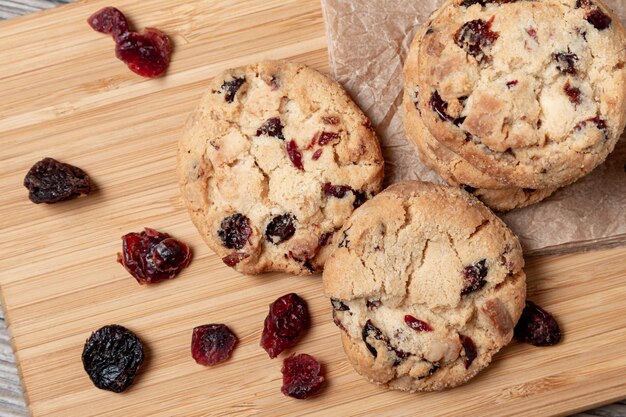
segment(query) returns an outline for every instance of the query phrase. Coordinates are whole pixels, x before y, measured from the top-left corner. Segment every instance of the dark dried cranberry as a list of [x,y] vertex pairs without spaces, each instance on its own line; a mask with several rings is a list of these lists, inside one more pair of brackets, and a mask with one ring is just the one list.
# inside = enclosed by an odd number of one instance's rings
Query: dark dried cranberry
[[259,136],[263,134],[269,136],[273,137],[277,137],[278,139],[285,140],[283,133],[283,126],[279,117],[275,117],[267,120],[256,132],[256,136]]
[[153,28],[146,28],[142,33],[130,32],[120,36],[116,46],[116,57],[126,63],[129,69],[138,74],[145,77],[154,78],[158,77],[165,73],[170,63],[170,55],[173,48],[170,40],[168,36],[160,30]]
[[323,150],[323,149],[320,148],[315,151],[312,156],[312,160],[318,160],[322,154]]
[[121,11],[114,7],[105,7],[89,17],[87,21],[91,28],[99,32],[107,34],[111,34],[116,41],[123,34],[127,33],[129,30],[129,26],[126,18]]
[[318,270],[317,269],[310,259],[308,259],[303,262],[303,265],[309,272],[314,273]]
[[492,45],[499,37],[498,33],[491,31],[490,29],[495,17],[494,15],[488,22],[480,19],[469,21],[467,22],[455,33],[454,38],[456,44],[470,55],[474,57],[480,62],[481,62],[487,58],[484,49]]
[[265,235],[268,241],[270,241],[275,244],[278,244],[291,238],[294,234],[296,230],[294,225],[295,217],[290,214],[282,214],[273,218],[267,226],[265,231]]
[[319,239],[319,246],[322,247],[327,245],[331,239],[334,233],[335,232],[327,232],[323,234],[322,234]]
[[513,87],[518,84],[518,80],[513,80],[506,83],[507,88],[509,88],[509,89]]
[[362,333],[362,338],[367,348],[370,352],[375,358],[378,356],[378,352],[372,345],[368,343],[368,339],[372,338],[377,340],[386,341],[386,339],[382,333],[382,331],[372,324],[371,320],[367,320],[363,328]]
[[576,63],[579,59],[577,55],[568,51],[569,52],[558,52],[553,54],[553,58],[556,62],[556,66],[559,71],[566,74],[576,74],[577,70],[576,67]]
[[423,332],[421,331],[430,332],[434,330],[429,324],[410,315],[405,315],[404,320],[407,325],[412,329],[418,332]]
[[483,279],[487,276],[488,269],[486,265],[486,259],[483,259],[473,264],[465,267],[463,273],[465,282],[462,290],[460,295],[465,295],[475,291],[483,287],[487,282]]
[[340,248],[344,247],[347,248],[349,247],[350,241],[348,238],[348,232],[350,228],[349,228],[342,232],[342,235],[338,243],[337,247]]
[[349,309],[349,307],[341,301],[340,300],[332,299],[331,298],[331,303],[333,307],[334,310],[341,311],[348,311]]
[[191,345],[191,353],[194,360],[200,365],[209,366],[223,362],[229,358],[238,340],[235,334],[224,324],[209,324],[196,327],[193,330]]
[[191,251],[185,243],[172,238],[168,234],[162,233],[150,228],[146,228],[141,233],[129,233],[123,236],[123,251],[117,255],[118,262],[141,284],[150,284],[173,278],[184,268],[189,265],[191,258]]
[[290,293],[277,299],[275,302],[270,305],[269,313],[265,320],[262,334],[260,344],[267,352],[270,358],[274,358],[286,349],[292,346],[296,343],[298,337],[308,325],[309,317],[308,309],[304,300],[294,293]]
[[242,260],[249,256],[248,254],[239,252],[234,252],[222,258],[222,260],[226,265],[230,267],[234,267],[236,265]]
[[318,142],[319,146],[323,146],[332,141],[339,138],[339,134],[335,132],[329,132],[324,131],[319,135]]
[[602,131],[605,137],[606,137],[607,133],[607,128],[606,121],[597,116],[595,117],[584,120],[580,122],[575,126],[575,130],[578,131],[582,130],[587,124],[588,123],[594,123],[596,126],[596,128]]
[[473,341],[469,336],[459,335],[460,340],[464,350],[465,355],[464,356],[464,364],[466,369],[470,367],[472,363],[477,356],[477,352],[476,347]]
[[24,179],[23,185],[29,190],[29,199],[36,204],[43,203],[54,203],[75,198],[82,194],[88,194],[91,190],[91,182],[89,177],[84,171],[79,168],[66,163],[62,163],[52,158],[45,158],[31,167]]
[[585,19],[599,31],[606,29],[611,25],[612,19],[598,8],[596,8],[586,13]]
[[473,193],[477,190],[476,188],[466,184],[461,184],[461,186],[465,191],[469,193]]
[[249,220],[247,217],[239,213],[237,213],[226,217],[222,220],[218,234],[224,247],[231,249],[242,249],[248,241],[252,233]]
[[353,208],[356,209],[366,202],[367,200],[367,196],[365,192],[353,190],[354,196],[355,194],[355,199],[353,203]]
[[233,77],[233,79],[229,81],[224,81],[220,89],[226,93],[224,97],[226,102],[232,103],[237,92],[243,84],[245,82],[245,78]]
[[288,156],[292,163],[296,168],[300,170],[304,170],[302,159],[302,155],[295,141],[293,139],[287,143],[286,148]]
[[377,299],[372,299],[374,300],[367,300],[366,305],[368,308],[373,309],[380,307],[382,303],[381,304],[381,300]]
[[94,385],[98,388],[118,393],[124,391],[132,382],[144,359],[143,343],[134,333],[120,325],[109,325],[101,328],[92,333],[85,343],[82,355],[82,360],[84,368]]
[[458,126],[464,122],[465,117],[461,117],[455,118],[447,114],[448,103],[442,99],[437,90],[435,90],[431,96],[429,103],[432,110],[438,115],[441,120],[448,121]]
[[587,8],[591,7],[592,3],[590,0],[577,0],[576,4],[576,8]]
[[332,196],[337,198],[341,198],[345,197],[346,193],[353,190],[350,186],[346,185],[333,185],[329,182],[326,182],[323,187],[323,191],[326,196]]
[[478,4],[484,7],[486,3],[486,0],[462,0],[461,5],[461,6],[465,7],[469,7],[475,4]]
[[576,87],[571,87],[571,85],[569,81],[568,80],[564,86],[564,91],[568,97],[571,102],[575,105],[577,105],[581,103],[581,90]]
[[300,354],[290,356],[284,360],[282,369],[283,379],[283,384],[280,391],[285,395],[297,399],[305,399],[319,391],[324,380],[320,363],[310,355],[304,354]]
[[334,116],[325,116],[321,118],[321,119],[324,124],[331,125],[336,125],[338,124],[340,119],[338,117]]
[[537,346],[548,346],[556,344],[560,341],[561,334],[560,329],[558,324],[552,315],[531,301],[527,300],[526,305],[518,322],[514,330],[514,335],[517,340]]

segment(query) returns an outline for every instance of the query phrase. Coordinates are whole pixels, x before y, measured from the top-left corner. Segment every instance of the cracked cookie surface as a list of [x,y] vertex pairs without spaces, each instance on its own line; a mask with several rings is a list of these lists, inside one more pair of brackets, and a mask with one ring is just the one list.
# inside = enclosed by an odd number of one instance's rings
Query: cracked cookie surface
[[487,1],[449,0],[437,11],[417,34],[411,46],[416,52],[417,59],[408,59],[405,65],[405,88],[428,129],[439,142],[497,181],[521,188],[541,189],[562,186],[586,174],[602,162],[613,149],[626,122],[626,66],[625,31],[619,19],[598,0]]
[[269,271],[281,271],[304,275],[320,271],[336,238],[336,232],[357,207],[380,190],[383,176],[383,160],[378,141],[369,121],[335,81],[303,65],[279,61],[267,61],[226,71],[212,79],[208,91],[188,120],[178,148],[178,174],[183,198],[193,221],[206,243],[230,266],[241,272],[253,274]]
[[423,182],[405,181],[391,186],[357,210],[340,231],[336,249],[327,261],[323,276],[325,295],[331,299],[334,322],[340,329],[344,350],[355,369],[372,382],[394,389],[409,391],[428,391],[445,389],[464,383],[489,364],[493,355],[512,340],[514,326],[523,310],[526,290],[522,251],[518,240],[502,221],[474,197],[462,190]]

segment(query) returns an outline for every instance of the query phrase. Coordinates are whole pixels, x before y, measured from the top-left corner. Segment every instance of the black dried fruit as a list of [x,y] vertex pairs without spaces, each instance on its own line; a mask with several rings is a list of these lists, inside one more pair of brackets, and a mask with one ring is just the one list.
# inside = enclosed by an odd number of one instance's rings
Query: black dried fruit
[[32,166],[26,175],[23,184],[29,191],[29,199],[36,204],[43,203],[54,203],[75,198],[82,194],[88,194],[91,190],[91,182],[89,177],[84,171],[79,168],[66,163],[62,163],[52,158],[45,158]]
[[465,295],[475,291],[483,287],[487,283],[484,279],[488,273],[488,269],[486,265],[486,259],[482,259],[472,265],[466,266],[463,271],[464,279],[464,285],[460,295]]
[[283,384],[280,391],[287,396],[298,399],[305,399],[318,392],[321,387],[324,380],[322,373],[322,368],[319,362],[311,356],[306,354],[299,354],[290,356],[284,360],[282,369],[283,379]]
[[265,234],[267,240],[275,244],[278,244],[291,238],[294,234],[296,230],[294,223],[296,219],[292,214],[282,214],[274,217],[266,227]]
[[462,25],[455,34],[454,38],[456,45],[465,50],[470,55],[475,57],[480,63],[488,58],[485,52],[485,49],[493,44],[499,37],[498,33],[491,31],[491,26],[494,20],[495,16],[494,16],[487,22],[481,19],[469,21]]
[[225,93],[224,97],[226,102],[232,103],[237,92],[243,84],[245,82],[245,78],[233,77],[232,81],[226,81],[222,84],[221,88]]
[[242,214],[237,213],[226,217],[222,220],[218,234],[224,247],[231,249],[242,249],[252,234],[252,229],[248,218]]
[[256,136],[265,135],[273,137],[277,137],[278,139],[285,140],[283,133],[283,129],[284,127],[281,122],[280,118],[275,117],[267,120],[256,132]]
[[477,190],[476,188],[466,184],[461,184],[461,186],[465,191],[469,193],[473,193]]
[[85,370],[96,387],[101,389],[119,393],[125,390],[132,382],[144,359],[143,345],[140,339],[132,332],[122,326],[113,324],[103,327],[93,332],[85,344],[82,355],[82,361]]
[[561,335],[559,325],[552,315],[531,301],[527,300],[525,307],[519,320],[514,330],[514,335],[517,340],[536,346],[548,346],[556,344],[560,341]]
[[191,353],[194,360],[199,364],[205,366],[210,366],[223,362],[229,358],[238,340],[235,334],[224,324],[209,324],[196,327],[193,330],[191,346]]
[[577,74],[576,63],[579,59],[577,55],[568,51],[569,52],[558,52],[553,54],[553,58],[556,62],[556,66],[559,71],[563,73],[572,75]]
[[586,14],[585,19],[599,31],[606,29],[611,25],[612,19],[598,8],[594,8]]
[[366,193],[361,191],[353,190],[354,196],[355,194],[355,199],[353,203],[353,208],[356,209],[366,202],[367,201],[367,197]]
[[473,341],[469,336],[459,335],[460,340],[464,350],[464,365],[467,370],[470,367],[472,363],[477,356],[477,352],[476,347]]
[[298,338],[308,326],[309,318],[308,309],[304,300],[294,293],[290,293],[278,298],[275,302],[270,305],[269,313],[264,322],[264,326],[259,346],[263,347],[271,358],[278,356],[281,352],[295,344]]
[[448,103],[442,99],[437,90],[436,89],[430,97],[429,104],[432,110],[438,115],[441,120],[448,121],[452,123],[457,126],[461,124],[465,121],[465,117],[461,117],[455,118],[451,116],[447,113]]

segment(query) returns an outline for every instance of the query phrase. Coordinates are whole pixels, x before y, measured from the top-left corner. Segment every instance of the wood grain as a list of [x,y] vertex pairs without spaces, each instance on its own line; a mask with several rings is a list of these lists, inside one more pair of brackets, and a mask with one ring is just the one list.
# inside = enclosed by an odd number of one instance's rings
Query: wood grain
[[[625,397],[626,295],[626,248],[529,260],[529,296],[555,313],[561,322],[565,336],[561,345],[543,349],[514,343],[498,355],[494,364],[469,384],[448,392],[412,395],[385,391],[365,382],[352,369],[341,352],[338,331],[331,322],[329,302],[322,297],[320,277],[301,278],[277,273],[248,278],[229,269],[201,242],[180,201],[174,173],[176,141],[186,117],[203,92],[208,80],[221,69],[265,58],[289,58],[325,71],[328,66],[320,4],[312,1],[160,1],[138,3],[124,0],[117,2],[138,27],[155,25],[173,36],[176,47],[170,72],[162,80],[142,80],[113,57],[112,40],[89,30],[83,19],[108,1],[82,2],[37,15],[1,23],[0,122],[0,197],[3,206],[0,285],[31,412],[34,416],[117,415],[323,415],[452,415],[533,415],[566,414]],[[317,356],[325,365],[328,381],[324,394],[305,402],[287,399],[280,392],[280,359],[270,360],[257,343],[268,303],[288,291],[296,291],[310,303],[313,326],[296,350]],[[79,363],[82,345],[92,330],[109,323],[120,323],[139,333],[149,347],[148,360],[135,384],[122,396],[94,389]],[[196,259],[178,279],[151,287],[140,287],[115,261],[122,233],[152,226],[191,243]],[[29,203],[20,181],[30,165],[46,155],[84,167],[97,182],[97,191],[89,197],[52,206],[39,206]],[[211,369],[197,366],[188,355],[192,327],[211,322],[227,322],[241,339],[231,361]]]

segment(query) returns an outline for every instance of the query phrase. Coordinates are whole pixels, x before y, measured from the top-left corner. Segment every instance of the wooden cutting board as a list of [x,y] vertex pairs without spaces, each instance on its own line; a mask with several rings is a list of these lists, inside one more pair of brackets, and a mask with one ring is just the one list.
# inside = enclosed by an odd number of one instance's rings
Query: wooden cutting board
[[[176,45],[169,75],[159,80],[141,79],[114,58],[112,39],[92,31],[85,23],[86,16],[110,2],[87,1],[0,24],[0,197],[1,201],[0,286],[30,409],[34,416],[72,416],[321,415],[532,415],[563,414],[626,397],[626,303],[626,248],[528,261],[529,296],[559,317],[564,334],[562,344],[545,349],[514,343],[499,354],[491,367],[465,386],[444,393],[412,394],[385,391],[361,379],[345,360],[327,299],[322,296],[320,277],[292,277],[278,273],[249,278],[229,269],[202,243],[181,203],[175,177],[175,148],[182,125],[213,75],[225,68],[267,58],[287,58],[326,71],[328,63],[321,9],[318,1],[135,1],[119,0],[114,4],[126,12],[137,28],[154,25],[171,35]],[[270,360],[257,343],[269,302],[288,291],[296,291],[310,303],[313,326],[294,351],[311,353],[324,363],[328,381],[322,394],[304,402],[281,395],[281,359]],[[95,389],[83,371],[80,358],[84,341],[92,331],[107,323],[120,323],[139,333],[148,347],[148,359],[134,385],[121,395]],[[195,257],[190,267],[175,280],[142,288],[114,261],[124,233],[141,230],[146,225],[169,233],[192,244]],[[31,204],[21,183],[29,166],[46,155],[75,164],[90,172],[98,187],[89,197],[51,206]],[[188,351],[193,326],[224,321],[240,336],[240,343],[229,362],[210,369],[195,364]]]

